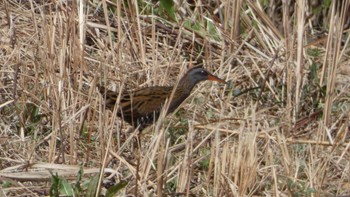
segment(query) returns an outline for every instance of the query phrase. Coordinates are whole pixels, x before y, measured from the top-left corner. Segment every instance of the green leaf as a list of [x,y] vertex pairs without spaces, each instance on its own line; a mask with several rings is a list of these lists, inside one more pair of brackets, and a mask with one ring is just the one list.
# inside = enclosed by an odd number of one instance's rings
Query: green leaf
[[95,196],[97,191],[97,187],[99,182],[99,175],[98,175],[91,177],[88,185],[87,194],[86,192],[87,196]]
[[127,186],[128,182],[126,181],[120,181],[119,183],[109,188],[106,193],[106,197],[111,197],[116,196],[118,192]]
[[213,112],[211,108],[209,108],[206,113],[208,119],[211,119],[213,116]]
[[52,177],[51,180],[51,185],[49,193],[50,193],[50,196],[53,196],[58,197],[59,195],[59,185],[60,179],[57,173],[56,174],[55,176],[51,171],[49,171]]
[[74,195],[74,191],[72,185],[65,179],[61,178],[60,181],[60,186],[59,190],[61,195],[64,194],[62,195],[68,196],[72,196]]
[[220,37],[218,33],[217,28],[214,23],[210,20],[206,20],[207,28],[208,33],[210,33],[207,35],[214,39],[218,41],[220,40]]
[[312,63],[310,69],[310,75],[312,80],[316,82],[318,81],[318,73],[319,65],[316,63]]
[[3,181],[1,185],[2,185],[3,188],[6,188],[11,187],[12,183],[11,185],[11,182],[7,181]]
[[80,194],[83,190],[82,190],[81,186],[80,186],[83,175],[83,166],[81,165],[79,170],[77,176],[75,187],[76,194]]
[[172,0],[159,0],[160,2],[160,8],[164,9],[173,20],[175,20],[175,13],[174,4]]
[[320,57],[321,53],[321,50],[317,48],[312,48],[314,49],[307,49],[307,54],[313,57]]

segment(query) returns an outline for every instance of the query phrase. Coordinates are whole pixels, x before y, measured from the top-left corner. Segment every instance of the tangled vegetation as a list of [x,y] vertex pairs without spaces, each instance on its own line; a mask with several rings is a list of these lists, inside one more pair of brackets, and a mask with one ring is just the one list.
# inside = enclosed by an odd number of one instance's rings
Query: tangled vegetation
[[[325,196],[350,195],[350,145],[349,136],[350,100],[349,93],[350,79],[349,54],[350,0],[335,1],[227,0],[155,0],[73,1],[5,0],[0,5],[0,191],[2,196],[101,196]],[[104,107],[104,99],[96,89],[96,84],[105,84],[110,90],[134,89],[140,87],[175,84],[184,71],[195,65],[202,65],[230,84],[204,83],[197,86],[192,94],[176,112],[160,120],[141,134],[141,148],[135,141],[136,132],[130,132],[130,126]]]

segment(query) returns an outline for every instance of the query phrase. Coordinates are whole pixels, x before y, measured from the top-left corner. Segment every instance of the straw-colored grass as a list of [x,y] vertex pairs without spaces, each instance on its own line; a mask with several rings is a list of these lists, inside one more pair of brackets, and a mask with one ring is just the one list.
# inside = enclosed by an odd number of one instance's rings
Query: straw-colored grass
[[[174,1],[174,16],[162,3],[170,1],[138,1],[134,0],[116,1],[27,1],[5,0],[0,5],[0,196],[34,196],[49,195],[53,175],[57,175],[72,185],[76,183],[79,169],[83,168],[82,182],[93,182],[91,176],[98,179],[90,186],[97,189],[97,196],[105,193],[111,186],[126,181],[127,185],[118,192],[117,196],[135,195],[140,196],[331,196],[350,195],[350,161],[349,120],[350,116],[349,21],[350,0],[325,2],[319,5],[300,0],[290,2],[241,0],[213,1]],[[137,133],[116,116],[117,105],[113,112],[104,108],[103,98],[95,88],[98,83],[117,91],[157,85],[174,85],[187,69],[202,63],[207,69],[229,82],[229,86],[208,82],[200,83],[190,96],[175,113],[159,120],[140,135],[141,147],[135,141]],[[81,196],[94,195],[82,185]]]

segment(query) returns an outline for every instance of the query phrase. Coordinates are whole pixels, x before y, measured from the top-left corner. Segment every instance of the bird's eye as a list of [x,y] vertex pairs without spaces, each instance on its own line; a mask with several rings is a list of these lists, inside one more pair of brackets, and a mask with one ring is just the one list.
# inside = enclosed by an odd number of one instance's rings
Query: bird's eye
[[206,74],[206,71],[202,70],[201,73],[202,74]]

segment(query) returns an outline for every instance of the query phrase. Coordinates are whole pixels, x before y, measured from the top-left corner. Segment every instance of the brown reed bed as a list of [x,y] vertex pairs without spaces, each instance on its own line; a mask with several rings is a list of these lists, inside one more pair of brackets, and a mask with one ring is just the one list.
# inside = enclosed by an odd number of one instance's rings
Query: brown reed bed
[[[44,1],[25,1],[5,0],[0,6],[0,185],[2,196],[29,196],[56,195],[54,188],[72,188],[78,196],[106,195],[113,186],[119,186],[117,196],[137,195],[142,196],[331,196],[350,195],[349,114],[349,0],[335,1],[329,4],[314,4],[304,1],[293,1],[289,4],[276,1],[175,1],[173,7],[164,5],[167,1]],[[142,148],[138,149],[134,142],[135,133],[128,132],[130,126],[123,122],[112,112],[104,108],[103,99],[96,89],[96,84],[105,84],[109,89],[119,90],[158,85],[173,85],[186,69],[202,63],[207,69],[228,81],[229,85],[224,86],[213,83],[202,83],[195,88],[192,95],[174,114],[162,118],[142,134]],[[137,158],[141,165],[136,169]]]

